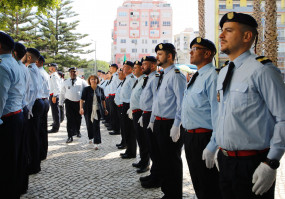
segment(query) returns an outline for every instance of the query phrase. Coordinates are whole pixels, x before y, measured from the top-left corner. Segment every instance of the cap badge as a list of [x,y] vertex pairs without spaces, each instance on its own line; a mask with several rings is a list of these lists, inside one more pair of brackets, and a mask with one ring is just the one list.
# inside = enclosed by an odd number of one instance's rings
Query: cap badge
[[145,57],[144,55],[143,60],[146,60],[146,56]]
[[201,41],[201,37],[197,37],[197,43],[200,43]]
[[227,18],[230,20],[234,18],[234,13],[233,12],[229,12],[227,15]]
[[138,64],[138,61],[136,61],[136,64]]
[[163,49],[163,45],[161,44],[159,44],[159,49]]

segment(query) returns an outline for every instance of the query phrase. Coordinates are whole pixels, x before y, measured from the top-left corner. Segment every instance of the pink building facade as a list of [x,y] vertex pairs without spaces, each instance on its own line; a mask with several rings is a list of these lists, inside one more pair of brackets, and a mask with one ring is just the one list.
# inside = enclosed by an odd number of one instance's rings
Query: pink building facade
[[172,9],[169,3],[165,1],[143,0],[139,0],[135,1],[125,1],[122,6],[117,9],[117,17],[114,22],[114,28],[112,32],[112,63],[116,63],[121,67],[123,62],[126,55],[127,60],[133,61],[140,60],[144,56],[152,55],[154,56],[156,55],[154,50],[155,46],[159,43],[172,42]]

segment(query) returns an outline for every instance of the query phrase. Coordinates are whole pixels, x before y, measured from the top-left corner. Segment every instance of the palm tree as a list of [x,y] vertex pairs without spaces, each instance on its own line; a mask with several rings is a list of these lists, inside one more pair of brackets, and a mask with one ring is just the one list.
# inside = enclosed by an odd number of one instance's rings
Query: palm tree
[[276,24],[277,14],[276,9],[277,11],[276,2],[277,1],[269,0],[265,0],[265,43],[264,41],[265,56],[272,60],[272,61],[277,67],[277,52],[278,48],[277,33],[277,28]]
[[256,51],[255,53],[260,56],[262,55],[263,47],[262,45],[262,41],[263,37],[262,38],[263,33],[263,29],[261,21],[262,18],[261,3],[262,0],[254,0],[253,4],[253,8],[254,12],[253,11],[253,16],[256,20],[258,25],[258,30],[257,28],[259,39],[258,37],[258,41],[256,45]]
[[199,35],[200,37],[205,38],[205,0],[198,0],[198,7],[199,23]]

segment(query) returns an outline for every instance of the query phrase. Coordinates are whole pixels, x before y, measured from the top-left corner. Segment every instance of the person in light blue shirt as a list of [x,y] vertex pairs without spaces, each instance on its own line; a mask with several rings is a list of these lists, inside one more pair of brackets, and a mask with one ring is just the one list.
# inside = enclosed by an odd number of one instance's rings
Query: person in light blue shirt
[[[274,198],[274,194],[276,174],[276,170],[279,166],[279,161],[284,154],[285,146],[285,87],[279,70],[270,60],[263,56],[258,57],[249,51],[256,38],[257,34],[257,23],[253,17],[249,15],[241,13],[230,12],[226,14],[221,18],[220,25],[222,31],[219,37],[221,41],[221,51],[227,54],[230,61],[228,65],[221,70],[218,77],[217,86],[219,109],[216,127],[216,134],[206,148],[213,153],[218,145],[220,148],[218,155],[218,162],[220,169],[220,186],[223,198],[258,198]],[[206,155],[207,159],[213,162],[213,155]]]
[[110,67],[110,71],[112,75],[112,76],[109,83],[109,96],[108,103],[109,101],[110,112],[111,126],[106,128],[108,129],[106,130],[113,130],[113,132],[109,132],[110,135],[117,135],[119,134],[120,126],[118,115],[118,109],[114,101],[115,96],[117,91],[117,88],[120,82],[117,71],[118,69],[118,65],[116,64],[111,64]]
[[111,76],[110,71],[108,71],[105,76],[106,78],[106,84],[104,88],[104,93],[106,97],[105,102],[106,100],[106,106],[108,113],[109,114],[105,116],[105,119],[104,124],[107,128],[108,127],[112,124],[109,123],[111,123],[110,118],[110,104],[109,100],[110,102],[109,98],[110,82]]
[[14,40],[7,34],[3,32],[0,32],[0,132],[2,141],[0,147],[1,164],[0,183],[1,183],[0,190],[2,195],[11,198],[19,198],[22,193],[21,190],[21,183],[18,181],[22,179],[22,172],[18,172],[21,167],[21,158],[23,147],[23,121],[24,119],[22,109],[25,87],[25,78],[23,73],[16,60],[12,56],[12,51],[14,48]]
[[41,160],[42,160],[46,159],[48,150],[48,126],[47,128],[48,123],[48,119],[49,103],[50,90],[49,83],[50,77],[46,71],[45,72],[44,66],[45,60],[43,56],[41,55],[36,63],[37,66],[39,70],[43,83],[42,95],[42,99],[44,104],[44,108],[43,113],[41,116],[40,133],[40,156]]
[[[214,57],[216,53],[216,48],[212,41],[197,36],[190,44],[190,63],[196,65],[198,70],[194,75],[188,84],[183,97],[181,113],[181,119],[182,125],[185,129],[183,142],[185,147],[185,152],[188,165],[192,181],[196,195],[199,199],[206,199],[210,198],[215,199],[220,199],[221,197],[218,183],[219,179],[219,175],[217,169],[215,168],[208,169],[202,158],[203,151],[209,142],[212,135],[212,132],[215,127],[217,115],[217,107],[218,107],[216,86],[217,80],[217,74],[212,63]],[[210,167],[214,167],[214,164],[208,165]]]
[[184,91],[186,87],[186,78],[179,70],[175,68],[174,62],[176,53],[175,47],[169,43],[161,43],[156,46],[155,51],[157,54],[157,64],[162,67],[163,71],[160,76],[157,88],[157,92],[153,99],[152,114],[149,127],[153,128],[153,132],[157,138],[160,161],[163,176],[161,189],[163,192],[165,198],[182,198],[182,162],[181,157],[182,139],[180,138],[181,114],[181,107]]
[[161,186],[161,170],[159,167],[158,146],[156,138],[153,133],[148,127],[150,120],[152,108],[153,100],[153,96],[156,94],[158,81],[159,79],[159,73],[155,70],[157,70],[157,59],[153,56],[146,56],[142,58],[142,66],[143,74],[147,75],[144,80],[142,87],[142,91],[140,99],[140,108],[143,112],[142,116],[139,121],[141,126],[143,127],[144,133],[149,144],[148,151],[149,149],[149,155],[151,159],[152,163],[150,171],[150,175],[145,176],[140,178],[142,188],[157,188]]
[[136,79],[133,74],[132,75],[134,65],[133,62],[129,61],[125,61],[124,63],[123,72],[126,76],[126,79],[123,84],[120,93],[120,98],[123,103],[122,112],[122,116],[124,121],[125,131],[126,142],[127,148],[125,152],[121,155],[123,159],[135,158],[136,156],[136,141],[133,123],[131,119],[128,116],[127,111],[129,110],[130,106],[130,101],[132,89],[136,80]]
[[43,83],[38,67],[37,68],[36,63],[40,57],[40,53],[37,49],[33,48],[27,48],[27,50],[26,54],[22,59],[23,63],[27,65],[30,72],[31,78],[36,92],[35,92],[33,96],[35,99],[32,109],[32,117],[29,118],[28,125],[29,133],[28,137],[29,143],[28,143],[30,151],[31,159],[30,165],[29,165],[28,169],[28,173],[31,174],[35,174],[41,171],[41,167],[40,165],[41,161],[40,156],[40,132],[41,116],[43,115],[44,109],[44,103],[42,99],[42,87]]
[[126,75],[123,73],[123,69],[121,68],[119,68],[118,71],[118,75],[120,82],[117,88],[117,91],[115,96],[114,101],[117,106],[117,112],[120,123],[120,127],[121,141],[118,145],[117,143],[116,146],[118,149],[125,149],[126,147],[125,129],[124,122],[122,115],[123,114],[122,111],[123,103],[120,98],[120,93],[122,86],[126,79]]
[[134,84],[132,88],[132,90],[130,102],[129,116],[133,121],[134,128],[136,133],[136,137],[139,148],[140,160],[138,163],[133,163],[132,165],[138,168],[136,173],[141,173],[145,172],[149,170],[149,155],[148,144],[146,136],[144,133],[143,129],[138,122],[141,117],[143,112],[140,108],[140,103],[139,103],[141,95],[143,88],[142,88],[145,76],[147,75],[143,74],[142,67],[142,63],[139,61],[135,61],[134,64],[133,74],[137,77],[137,79]]

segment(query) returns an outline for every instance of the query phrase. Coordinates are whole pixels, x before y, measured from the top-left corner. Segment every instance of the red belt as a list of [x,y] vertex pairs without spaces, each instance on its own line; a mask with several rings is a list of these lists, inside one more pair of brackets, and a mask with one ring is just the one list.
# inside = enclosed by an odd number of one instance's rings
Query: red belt
[[187,130],[188,133],[205,133],[212,132],[212,130],[210,129],[202,128],[199,128],[195,129]]
[[269,148],[267,148],[263,150],[246,150],[232,151],[228,151],[219,147],[219,148],[225,156],[237,157],[240,156],[252,156],[263,153],[269,150]]
[[141,111],[141,109],[136,109],[131,111],[133,112],[131,113],[135,113]]
[[54,94],[52,93],[49,95],[52,96]]
[[151,113],[151,111],[143,111],[143,113]]
[[170,119],[156,116],[155,119],[158,120],[172,120]]
[[109,96],[115,96],[115,94],[109,94]]
[[20,108],[20,110],[13,112],[11,112],[7,114],[2,116],[3,117],[8,117],[14,115],[15,115],[21,112],[22,110]]
[[122,104],[116,106],[121,107],[124,105]]

